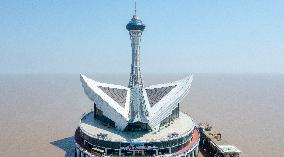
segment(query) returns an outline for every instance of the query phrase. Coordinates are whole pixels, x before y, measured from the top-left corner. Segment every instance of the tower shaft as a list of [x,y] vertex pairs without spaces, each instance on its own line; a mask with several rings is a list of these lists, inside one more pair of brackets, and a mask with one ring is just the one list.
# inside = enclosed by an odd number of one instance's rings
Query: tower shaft
[[136,85],[140,85],[138,86],[143,87],[141,72],[140,65],[140,46],[142,31],[140,30],[133,30],[129,31],[129,33],[131,42],[132,52],[132,58],[131,69],[129,83],[128,87],[131,88],[135,86]]
[[129,32],[131,42],[132,52],[132,59],[130,76],[128,88],[129,86],[131,93],[130,99],[129,116],[128,126],[127,124],[126,130],[149,130],[150,128],[148,124],[148,112],[146,108],[145,102],[143,94],[143,86],[141,74],[140,63],[140,45],[142,33],[144,31],[145,27],[141,20],[140,21],[136,13],[126,26],[126,28]]

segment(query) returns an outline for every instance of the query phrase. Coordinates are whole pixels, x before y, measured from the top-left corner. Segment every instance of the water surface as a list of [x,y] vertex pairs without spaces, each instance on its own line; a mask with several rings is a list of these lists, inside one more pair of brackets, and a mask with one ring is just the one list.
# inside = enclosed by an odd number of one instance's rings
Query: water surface
[[[90,110],[93,104],[84,94],[79,79],[79,75],[57,75],[53,74],[29,75],[18,75],[0,75],[0,149],[0,157],[26,156],[33,157],[55,157],[72,156],[73,147],[73,134],[78,124],[81,114]],[[243,151],[242,157],[277,156],[283,154],[282,150],[284,143],[284,75],[267,75],[263,74],[255,75],[232,75],[210,74],[196,74],[189,94],[183,101],[181,105],[182,110],[189,114],[198,122],[209,122],[215,128],[222,132],[223,137],[228,141],[234,144]],[[173,81],[180,78],[185,75],[145,75],[143,78],[146,86],[155,83]],[[103,82],[118,83],[127,86],[128,75],[91,75],[89,76]]]

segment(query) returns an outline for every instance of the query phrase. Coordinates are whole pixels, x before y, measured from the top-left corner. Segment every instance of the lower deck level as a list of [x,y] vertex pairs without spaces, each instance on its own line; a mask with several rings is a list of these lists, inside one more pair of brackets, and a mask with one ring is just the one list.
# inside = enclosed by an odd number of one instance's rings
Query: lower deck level
[[87,141],[80,137],[78,131],[76,131],[75,138],[76,145],[75,152],[75,157],[94,157],[115,156],[119,157],[144,156],[150,156],[171,157],[173,156],[178,157],[196,157],[198,156],[199,148],[199,142],[200,138],[199,133],[197,129],[195,129],[192,134],[192,138],[186,142],[180,145],[171,145],[173,146],[167,145],[169,146],[163,147],[161,144],[161,147],[154,147],[149,145],[145,143],[141,143],[138,145],[129,145],[126,147],[122,145],[118,148],[108,148],[106,147],[104,148],[100,146],[91,144]]

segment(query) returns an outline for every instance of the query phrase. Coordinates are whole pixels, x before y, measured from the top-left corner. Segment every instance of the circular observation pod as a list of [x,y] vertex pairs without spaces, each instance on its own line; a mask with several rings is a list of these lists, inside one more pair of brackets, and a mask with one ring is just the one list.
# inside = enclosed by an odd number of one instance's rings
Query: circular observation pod
[[136,15],[133,16],[133,17],[126,26],[126,29],[129,31],[137,31],[141,30],[139,31],[144,31],[145,27],[146,26],[142,23],[141,19],[140,21]]

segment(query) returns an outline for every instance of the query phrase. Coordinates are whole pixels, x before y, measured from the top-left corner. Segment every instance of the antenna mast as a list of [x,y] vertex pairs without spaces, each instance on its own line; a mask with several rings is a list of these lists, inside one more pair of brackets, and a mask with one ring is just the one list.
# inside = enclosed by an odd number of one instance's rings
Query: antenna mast
[[134,15],[136,15],[136,10],[137,12],[136,7],[136,0],[135,1],[135,6]]

